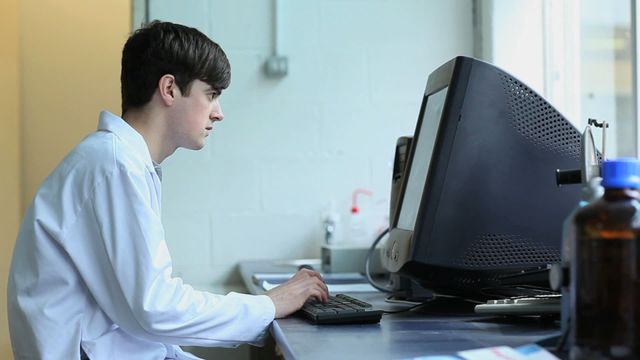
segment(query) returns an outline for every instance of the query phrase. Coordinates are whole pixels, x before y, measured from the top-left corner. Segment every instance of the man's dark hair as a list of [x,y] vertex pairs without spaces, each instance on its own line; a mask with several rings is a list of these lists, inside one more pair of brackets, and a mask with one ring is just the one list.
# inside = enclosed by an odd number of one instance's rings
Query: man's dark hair
[[173,75],[180,90],[185,96],[189,95],[191,85],[194,80],[200,80],[206,83],[219,92],[227,88],[230,82],[230,64],[225,54],[219,45],[194,28],[168,22],[161,22],[157,20],[134,32],[125,43],[122,54],[121,80],[122,114],[132,108],[141,107],[149,102],[158,84],[159,79],[166,74]]

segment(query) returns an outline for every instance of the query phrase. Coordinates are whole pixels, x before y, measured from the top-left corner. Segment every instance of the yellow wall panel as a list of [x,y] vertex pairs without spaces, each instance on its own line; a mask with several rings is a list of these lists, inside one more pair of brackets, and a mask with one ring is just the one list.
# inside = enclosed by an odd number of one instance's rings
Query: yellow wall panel
[[0,154],[0,252],[0,359],[12,359],[8,329],[5,291],[11,255],[21,218],[41,182],[63,157],[79,140],[96,127],[99,109],[107,109],[119,114],[120,104],[119,77],[121,49],[130,31],[131,5],[129,0],[71,0],[63,1],[41,0],[3,0],[0,16],[0,83]]
[[22,199],[25,207],[29,205],[39,185],[70,149],[88,133],[96,128],[99,111],[104,108],[119,114],[120,96],[119,81],[121,49],[130,32],[131,12],[130,1],[69,0],[65,1],[41,0],[22,0],[21,5],[21,19],[20,26],[22,57],[22,81],[23,93],[22,104],[23,136],[22,140],[23,162],[23,188]]
[[0,349],[0,359],[12,359],[8,328],[5,292],[10,258],[18,228],[20,214],[20,142],[20,114],[19,49],[18,18],[19,0],[3,0],[2,12],[0,10],[0,43],[2,47],[0,54],[0,84],[4,84],[0,88],[0,168],[2,172],[0,179],[0,295]]

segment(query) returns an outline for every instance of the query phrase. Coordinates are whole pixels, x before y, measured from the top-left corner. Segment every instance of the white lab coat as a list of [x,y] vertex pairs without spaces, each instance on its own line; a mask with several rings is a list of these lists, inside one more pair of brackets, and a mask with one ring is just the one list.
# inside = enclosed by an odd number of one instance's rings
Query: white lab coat
[[160,210],[161,186],[145,142],[141,135],[120,118],[108,112],[101,112],[98,131],[89,135],[66,157],[41,186],[24,218],[14,250],[8,286],[8,305],[11,340],[16,359],[80,359],[80,345],[92,360],[109,359],[195,359],[176,345],[217,346],[236,346],[242,343],[260,342],[274,317],[275,309],[270,297],[233,293],[223,296],[195,290],[180,279],[172,277],[172,262],[165,242]]

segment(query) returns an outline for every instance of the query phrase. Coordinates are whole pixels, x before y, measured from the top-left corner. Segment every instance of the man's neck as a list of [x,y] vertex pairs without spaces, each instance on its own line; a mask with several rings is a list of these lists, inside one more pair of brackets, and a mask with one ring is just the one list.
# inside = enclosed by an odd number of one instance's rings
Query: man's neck
[[163,120],[161,114],[157,114],[153,111],[143,107],[144,108],[129,110],[121,117],[142,136],[146,143],[152,159],[155,163],[159,164],[174,152],[176,148],[168,140],[165,129]]

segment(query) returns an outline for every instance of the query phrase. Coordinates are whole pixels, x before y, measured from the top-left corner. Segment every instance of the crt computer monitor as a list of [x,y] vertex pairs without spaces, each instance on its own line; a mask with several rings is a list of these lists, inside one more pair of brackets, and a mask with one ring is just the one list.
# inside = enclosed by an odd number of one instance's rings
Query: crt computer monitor
[[554,178],[557,169],[580,168],[580,132],[539,95],[513,76],[488,63],[466,57],[456,57],[435,70],[429,77],[399,192],[387,242],[382,252],[383,264],[390,271],[414,280],[437,293],[483,297],[512,293],[515,286],[547,286],[545,269],[550,264],[559,262],[563,221],[579,201],[579,187],[558,187]]

